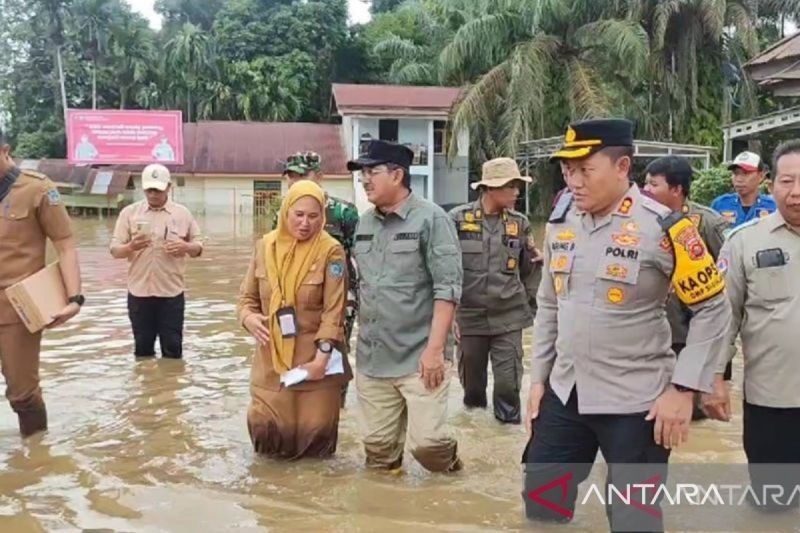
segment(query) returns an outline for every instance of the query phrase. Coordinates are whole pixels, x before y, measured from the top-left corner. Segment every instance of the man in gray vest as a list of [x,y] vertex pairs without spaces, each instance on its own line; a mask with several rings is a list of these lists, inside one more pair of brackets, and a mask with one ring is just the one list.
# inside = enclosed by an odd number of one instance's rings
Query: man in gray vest
[[459,235],[464,273],[464,285],[456,319],[456,335],[459,340],[458,370],[464,393],[464,404],[468,407],[486,408],[487,366],[490,356],[494,379],[493,406],[495,418],[502,423],[518,424],[521,420],[519,394],[523,372],[522,357],[522,331],[533,324],[532,303],[535,307],[535,287],[526,290],[527,279],[541,266],[532,262],[537,255],[529,221],[525,215],[513,210],[522,185],[532,181],[530,177],[521,175],[515,160],[508,158],[497,158],[484,163],[481,181],[472,184],[473,189],[480,189],[480,198],[475,202],[457,207],[450,212]]

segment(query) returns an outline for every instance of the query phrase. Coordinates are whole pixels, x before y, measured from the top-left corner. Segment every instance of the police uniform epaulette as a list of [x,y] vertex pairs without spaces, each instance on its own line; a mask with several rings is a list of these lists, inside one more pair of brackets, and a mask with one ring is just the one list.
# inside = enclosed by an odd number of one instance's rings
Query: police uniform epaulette
[[466,204],[459,205],[451,209],[448,214],[457,214],[466,211],[471,210],[474,204],[468,203]]
[[692,208],[693,206],[696,210],[701,211],[710,215],[714,215],[721,216],[718,212],[708,206],[694,202],[693,201]]
[[570,191],[566,191],[561,195],[548,220],[551,223],[559,223],[564,221],[571,205],[573,200],[573,195]]
[[29,170],[25,169],[27,170],[22,170],[21,174],[24,175],[38,179],[43,180],[49,179],[46,175],[35,171]]
[[641,202],[643,207],[659,216],[661,218],[665,218],[669,216],[672,211],[667,207],[653,199],[647,196],[642,195],[641,198]]
[[755,218],[740,225],[734,228],[730,229],[726,236],[726,240],[731,238],[734,235],[744,229],[756,225],[764,219],[762,218]]

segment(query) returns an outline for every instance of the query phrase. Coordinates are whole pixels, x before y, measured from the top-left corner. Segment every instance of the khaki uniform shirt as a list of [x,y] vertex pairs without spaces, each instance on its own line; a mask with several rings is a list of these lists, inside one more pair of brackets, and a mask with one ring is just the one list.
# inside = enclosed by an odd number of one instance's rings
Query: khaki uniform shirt
[[[710,391],[716,365],[724,349],[731,311],[722,292],[691,306],[693,315],[686,347],[677,359],[671,348],[671,333],[664,308],[674,269],[674,251],[660,224],[661,218],[671,214],[668,208],[641,194],[634,184],[612,213],[599,219],[570,207],[562,220],[554,214],[546,230],[543,278],[537,295],[538,309],[535,322],[531,377],[531,383],[549,383],[565,405],[573,388],[577,386],[580,414],[627,414],[647,411],[671,382],[697,390]],[[685,244],[713,267],[701,242],[693,239]],[[715,270],[717,288],[722,284]]]
[[135,297],[174,297],[184,292],[185,288],[184,282],[187,257],[176,258],[168,254],[165,249],[165,244],[169,241],[183,240],[190,243],[200,243],[200,228],[187,208],[170,200],[160,209],[152,209],[145,199],[124,208],[118,218],[110,247],[127,244],[136,235],[136,223],[144,220],[150,223],[152,242],[150,246],[132,254],[129,258],[128,285],[129,292]]
[[533,322],[533,315],[529,303],[530,298],[535,300],[535,289],[528,295],[524,279],[532,273],[531,256],[530,251],[533,247],[530,224],[525,215],[510,209],[500,215],[486,216],[479,201],[457,207],[450,212],[458,234],[461,249],[464,281],[461,303],[457,312],[457,320],[463,335],[497,335],[530,327]]
[[[315,358],[317,350],[316,342],[320,340],[332,341],[344,354],[344,315],[347,286],[346,256],[342,246],[333,247],[328,255],[314,263],[305,277],[297,294],[295,307],[297,331],[293,360],[293,368],[309,362]],[[271,292],[265,261],[265,246],[263,238],[258,240],[246,274],[241,286],[237,311],[239,320],[242,325],[247,317],[256,312],[267,317]],[[273,367],[270,346],[257,345],[251,376],[251,386],[255,394],[260,389],[275,391],[280,390],[280,376]],[[292,386],[292,390],[312,390],[323,387],[343,384],[352,377],[347,357],[343,357],[345,374],[328,376],[318,381],[308,381]]]
[[[716,261],[724,241],[724,235],[729,226],[728,222],[718,213],[710,208],[688,200],[683,208],[683,212],[698,228],[701,236],[706,245],[708,250]],[[688,307],[681,303],[674,291],[670,291],[670,296],[667,303],[667,314],[672,330],[672,344],[686,344],[691,313]]]
[[435,299],[459,304],[462,288],[462,268],[457,235],[451,219],[438,205],[411,194],[406,202],[398,211],[385,215],[373,208],[362,216],[357,227],[354,254],[360,273],[360,315],[358,341],[356,350],[358,371],[370,377],[387,378],[407,376],[417,372],[419,359],[429,339]]
[[23,169],[0,206],[0,324],[15,324],[21,321],[5,295],[5,289],[28,277],[45,267],[46,240],[59,241],[72,236],[71,222],[65,207],[54,184],[44,175]]
[[[729,335],[729,349],[719,363],[717,371],[721,373],[728,361],[732,359],[736,351],[734,343],[737,335],[741,333],[744,368],[744,395],[747,402],[761,406],[779,408],[800,408],[800,290],[800,234],[788,227],[780,213],[776,211],[765,218],[753,220],[733,230],[722,249],[717,267],[724,272],[728,297],[732,306],[733,320]],[[769,262],[770,255],[779,257],[779,262]]]

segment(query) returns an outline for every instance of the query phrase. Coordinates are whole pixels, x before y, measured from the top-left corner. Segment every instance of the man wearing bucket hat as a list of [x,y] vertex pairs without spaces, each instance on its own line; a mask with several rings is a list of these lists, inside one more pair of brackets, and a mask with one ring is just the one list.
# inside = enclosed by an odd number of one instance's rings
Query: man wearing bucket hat
[[766,177],[768,170],[759,155],[748,151],[740,153],[727,167],[732,171],[732,180],[735,192],[721,195],[712,201],[711,208],[720,213],[726,220],[732,228],[757,218],[763,218],[776,211],[776,205],[774,200],[770,195],[759,192],[759,188]]
[[[332,196],[326,192],[326,216],[325,231],[342,244],[348,263],[348,275],[350,276],[347,301],[345,312],[345,337],[348,348],[351,339],[358,308],[358,288],[357,279],[358,271],[352,253],[356,228],[359,218],[357,209],[355,205],[340,198]],[[322,186],[323,177],[321,156],[313,151],[295,152],[287,158],[284,173],[290,186],[296,182],[305,179],[311,180]],[[342,397],[342,406],[344,406],[348,385],[346,381],[343,386]],[[278,212],[275,211],[272,227],[277,227]]]
[[[563,145],[551,158],[565,163],[565,176],[574,201],[560,202],[549,218],[544,245],[544,267],[537,297],[538,309],[534,324],[530,390],[527,419],[530,437],[523,456],[526,471],[524,496],[528,518],[562,520],[572,518],[579,483],[586,479],[599,449],[609,466],[609,483],[619,490],[658,476],[664,481],[670,450],[686,441],[695,391],[709,392],[724,385],[714,371],[724,349],[731,312],[724,295],[724,283],[694,224],[680,212],[676,213],[643,194],[629,179],[633,156],[633,124],[628,120],[612,119],[577,122],[568,126]],[[620,505],[617,500],[606,509],[612,530],[662,531],[660,513],[644,513],[634,505]],[[664,306],[671,286],[692,312],[686,346],[677,358],[671,347],[671,333]],[[563,479],[565,515],[543,505],[536,488]]]
[[520,186],[532,181],[530,177],[521,175],[515,160],[508,158],[497,158],[484,163],[481,181],[472,184],[472,188],[480,191],[480,197],[474,202],[457,207],[450,212],[458,231],[464,274],[462,300],[456,314],[455,331],[459,346],[458,370],[464,393],[464,404],[468,407],[486,408],[487,366],[490,357],[494,377],[493,408],[495,418],[502,423],[518,424],[521,420],[519,395],[523,371],[522,358],[522,330],[532,325],[537,283],[528,279],[542,268],[532,261],[538,258],[528,218],[513,209],[520,192]]
[[134,337],[136,357],[155,357],[155,342],[158,337],[162,358],[182,359],[185,300],[185,283],[186,257],[199,257],[203,250],[199,227],[189,209],[170,200],[171,178],[169,170],[161,164],[152,164],[144,168],[141,178],[145,199],[124,208],[119,214],[110,247],[110,253],[115,258],[128,260],[128,309]]

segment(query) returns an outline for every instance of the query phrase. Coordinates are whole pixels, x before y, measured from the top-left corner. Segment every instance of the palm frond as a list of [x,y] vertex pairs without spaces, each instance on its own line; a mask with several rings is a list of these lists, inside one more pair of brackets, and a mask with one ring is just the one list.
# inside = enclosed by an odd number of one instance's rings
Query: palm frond
[[664,0],[656,3],[653,15],[653,22],[652,39],[654,50],[662,50],[664,46],[666,34],[672,17],[679,12],[682,4],[681,0]]
[[393,64],[390,70],[389,79],[393,84],[408,85],[415,85],[430,84],[434,83],[435,77],[434,67],[428,64],[417,62],[406,62],[398,61]]
[[404,59],[409,60],[418,57],[422,52],[422,48],[411,41],[400,37],[396,35],[392,34],[386,38],[377,43],[373,48],[373,53],[379,56],[395,59]]
[[592,67],[578,58],[573,58],[568,63],[569,97],[573,119],[592,118],[602,117],[608,115],[610,106],[600,78]]
[[737,39],[741,42],[745,50],[749,56],[755,55],[758,51],[758,37],[755,24],[752,15],[744,5],[734,2],[728,5],[726,16],[728,25],[731,25],[735,27]]
[[634,77],[639,77],[646,70],[649,53],[649,40],[646,32],[639,22],[631,20],[608,19],[590,23],[579,28],[574,35],[575,40],[583,46],[599,52],[628,69]]
[[[493,121],[492,110],[497,99],[505,95],[509,80],[507,71],[508,67],[507,62],[503,62],[495,67],[485,74],[474,84],[465,88],[463,97],[456,105],[452,112],[453,131],[461,131],[465,129],[472,132],[475,126],[487,125]],[[457,136],[451,136],[448,151],[452,158],[457,152]]]
[[515,43],[510,41],[514,28],[520,22],[509,13],[505,12],[496,14],[488,14],[470,21],[459,28],[452,40],[442,51],[440,57],[440,63],[443,75],[454,80],[462,81],[466,78],[465,71],[472,70],[484,71],[503,59]]

